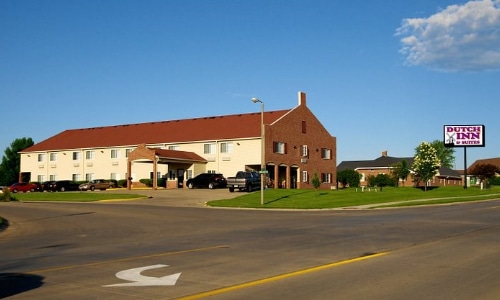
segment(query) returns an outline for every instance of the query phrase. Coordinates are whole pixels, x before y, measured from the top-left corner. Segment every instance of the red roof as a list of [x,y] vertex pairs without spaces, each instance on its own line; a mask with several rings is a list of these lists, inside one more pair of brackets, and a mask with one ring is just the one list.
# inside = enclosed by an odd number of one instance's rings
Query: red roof
[[[261,113],[251,113],[209,117],[133,124],[66,130],[26,149],[21,152],[45,151],[52,150],[108,147],[127,146],[135,146],[141,144],[180,143],[185,142],[233,139],[251,137],[260,137]],[[264,112],[264,124],[271,124],[289,112],[290,110]]]

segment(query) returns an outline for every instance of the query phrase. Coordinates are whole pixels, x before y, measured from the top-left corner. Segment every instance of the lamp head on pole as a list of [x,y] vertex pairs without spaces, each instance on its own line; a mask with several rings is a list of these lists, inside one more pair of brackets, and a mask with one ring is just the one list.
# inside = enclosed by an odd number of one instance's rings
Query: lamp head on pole
[[260,103],[258,102],[263,103],[262,101],[257,98],[256,99],[255,97],[251,99],[253,103]]

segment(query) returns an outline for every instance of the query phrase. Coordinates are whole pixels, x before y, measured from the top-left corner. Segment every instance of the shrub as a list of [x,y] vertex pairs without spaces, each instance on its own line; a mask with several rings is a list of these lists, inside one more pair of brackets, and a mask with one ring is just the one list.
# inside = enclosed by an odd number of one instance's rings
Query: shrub
[[0,201],[4,202],[17,201],[17,199],[11,195],[10,190],[9,192],[8,188],[3,188],[2,190],[2,194],[0,194]]

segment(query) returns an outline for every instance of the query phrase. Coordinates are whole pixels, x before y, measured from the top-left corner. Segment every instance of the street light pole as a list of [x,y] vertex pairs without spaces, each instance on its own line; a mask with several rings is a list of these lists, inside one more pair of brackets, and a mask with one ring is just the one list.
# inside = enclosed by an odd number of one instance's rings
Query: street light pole
[[264,203],[264,195],[265,173],[266,169],[265,160],[265,137],[264,116],[264,102],[256,98],[252,98],[252,102],[255,103],[261,103],[261,168],[260,172],[261,182],[261,205],[265,204]]

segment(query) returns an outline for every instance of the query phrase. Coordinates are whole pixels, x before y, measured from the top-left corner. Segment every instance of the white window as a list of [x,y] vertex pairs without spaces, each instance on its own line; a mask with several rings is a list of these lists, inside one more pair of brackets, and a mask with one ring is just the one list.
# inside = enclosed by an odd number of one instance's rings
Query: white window
[[216,147],[215,143],[212,143],[208,144],[204,144],[204,154],[215,154]]
[[186,170],[186,178],[184,179],[188,179],[193,178],[193,170]]
[[81,154],[80,152],[73,152],[72,154],[72,158],[74,161],[79,160],[80,160]]
[[86,158],[87,160],[91,160],[95,158],[95,151],[89,150],[90,151],[86,151]]
[[37,178],[38,182],[42,183],[43,182],[45,181],[45,175],[38,175]]
[[112,159],[116,159],[120,157],[120,151],[117,149],[112,149],[111,152],[111,157]]
[[128,157],[131,151],[132,153],[133,149],[126,149],[125,152],[125,157],[128,158]]
[[92,173],[86,173],[85,178],[86,181],[90,181],[94,179],[94,174]]
[[81,178],[80,174],[72,174],[72,181],[80,181],[81,179]]
[[49,174],[49,179],[50,181],[54,181],[57,180],[56,177],[56,175],[51,174],[50,176]]
[[50,153],[50,161],[57,161],[57,153]]
[[306,171],[302,171],[302,182],[308,182],[308,172]]
[[325,183],[331,183],[331,173],[322,173],[321,176],[322,182]]
[[324,159],[331,159],[331,151],[330,149],[322,148],[321,151],[321,158]]
[[120,180],[120,174],[116,173],[111,173],[110,175],[110,179],[115,180]]
[[308,157],[308,149],[307,145],[301,145],[301,156],[304,157]]
[[286,154],[286,143],[280,142],[275,142],[273,143],[273,147],[274,153]]
[[38,154],[38,162],[42,162],[45,161],[45,154]]
[[233,152],[233,143],[231,142],[222,142],[220,145],[220,152],[223,153],[229,153]]
[[180,146],[178,145],[170,145],[169,147],[168,145],[168,150],[176,150],[176,151],[180,150]]

